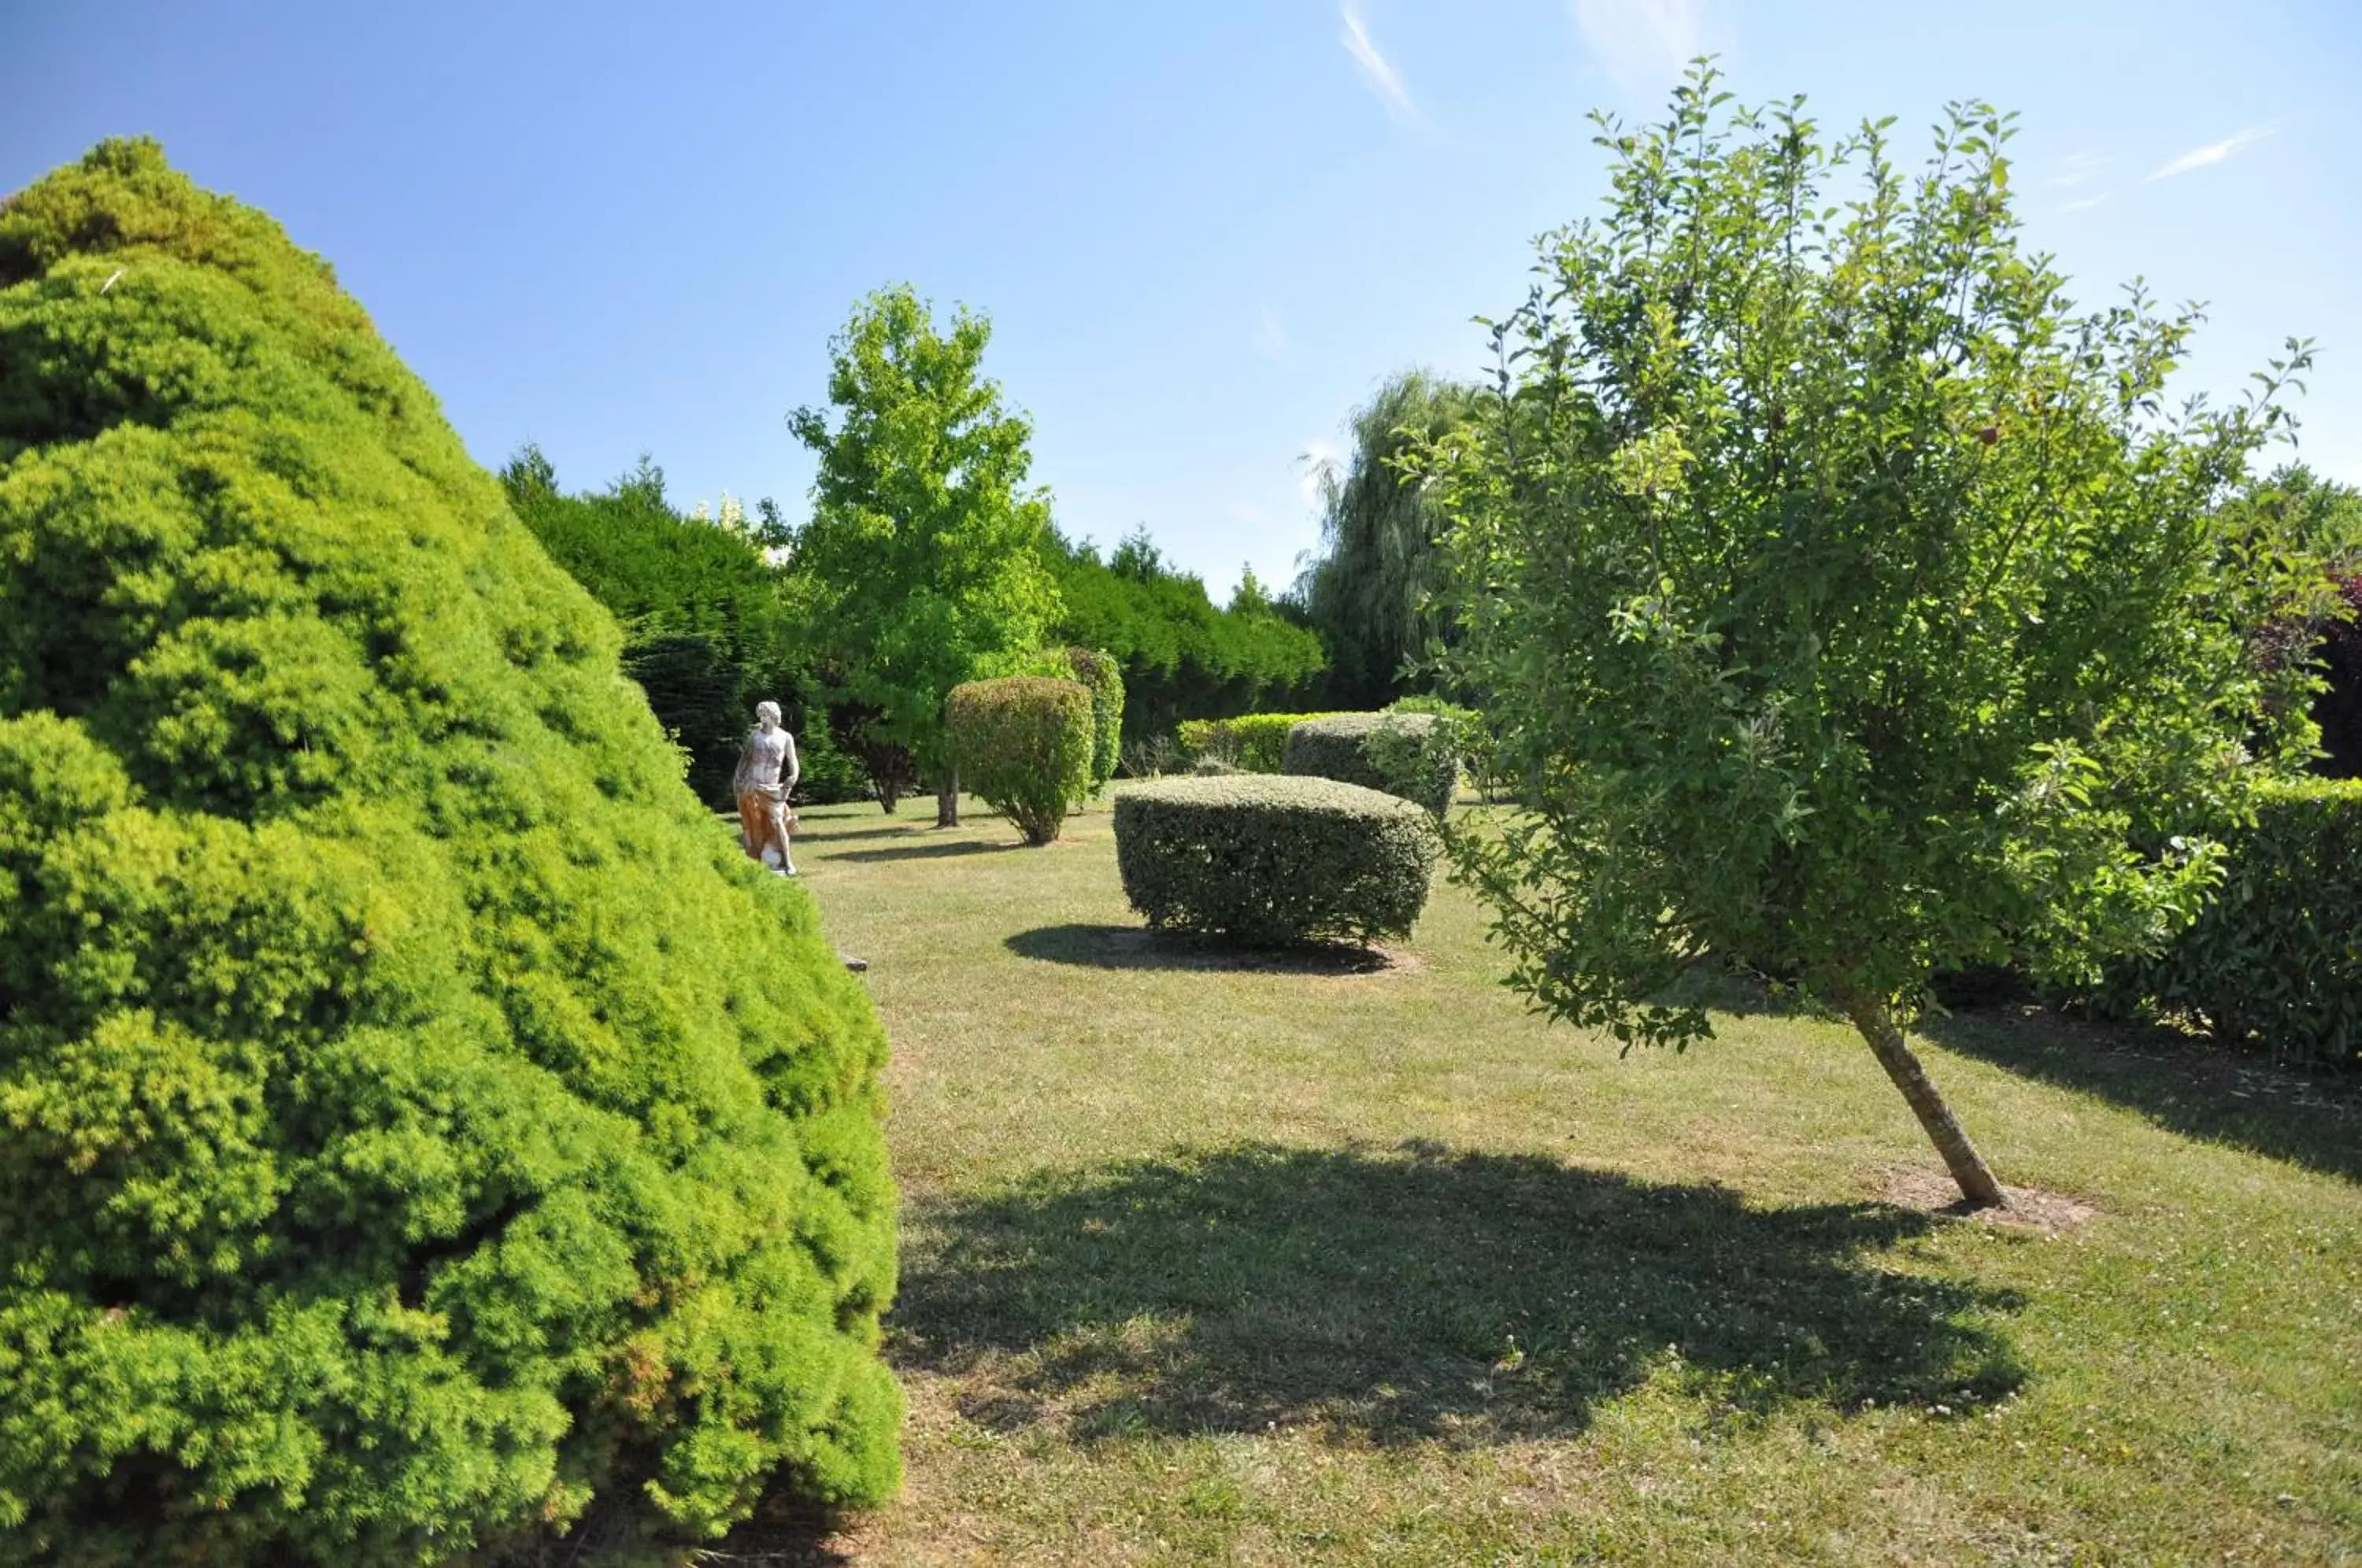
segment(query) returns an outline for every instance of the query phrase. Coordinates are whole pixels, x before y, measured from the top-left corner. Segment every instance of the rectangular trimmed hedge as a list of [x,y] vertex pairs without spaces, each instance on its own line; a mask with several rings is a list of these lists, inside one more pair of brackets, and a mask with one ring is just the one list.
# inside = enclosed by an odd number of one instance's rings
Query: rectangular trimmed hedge
[[1128,900],[1154,927],[1180,929],[1250,946],[1334,940],[1363,943],[1407,935],[1428,896],[1435,845],[1430,820],[1416,805],[1388,794],[1324,778],[1239,776],[1169,778],[1132,786],[1115,796],[1114,825],[1119,871]]
[[2103,1012],[2190,1015],[2227,1042],[2261,1049],[2282,1060],[2354,1068],[2362,1066],[2362,780],[2316,780],[2268,788],[2254,825],[2224,834],[2231,851],[2224,884],[2202,917],[2159,956],[2120,966],[2095,1002]]
[[1308,719],[1340,716],[1330,712],[1312,713],[1257,713],[1224,719],[1185,720],[1178,726],[1179,744],[1185,759],[1191,761],[1211,755],[1245,772],[1277,774],[1283,772],[1283,759],[1288,734],[1297,723]]

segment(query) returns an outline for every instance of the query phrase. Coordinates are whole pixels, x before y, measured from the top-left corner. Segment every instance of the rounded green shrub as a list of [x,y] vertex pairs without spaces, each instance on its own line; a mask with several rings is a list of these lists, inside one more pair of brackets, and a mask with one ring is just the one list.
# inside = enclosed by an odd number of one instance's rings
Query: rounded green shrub
[[969,682],[955,688],[946,699],[945,727],[952,756],[963,784],[1017,825],[1029,844],[1043,845],[1057,839],[1067,811],[1089,790],[1094,734],[1091,693],[1073,679],[1021,676]]
[[1120,874],[1128,899],[1153,927],[1182,929],[1253,945],[1282,945],[1317,940],[1370,941],[1407,935],[1427,900],[1435,845],[1433,823],[1416,805],[1387,793],[1321,778],[1239,774],[1156,780],[1128,788],[1116,797],[1114,823]]
[[745,1516],[773,1479],[822,1502],[876,1500],[897,1485],[900,1396],[876,1346],[894,1280],[894,1205],[879,1121],[884,1036],[797,885],[764,875],[712,824],[620,657],[615,624],[547,558],[331,272],[259,214],[193,188],[149,142],[112,142],[0,206],[0,1562],[431,1563],[515,1547],[596,1514],[602,1539],[707,1538]]
[[1285,774],[1330,778],[1384,791],[1417,802],[1440,817],[1448,811],[1458,779],[1459,763],[1452,728],[1429,712],[1384,712],[1331,715],[1303,720],[1289,729],[1281,769]]

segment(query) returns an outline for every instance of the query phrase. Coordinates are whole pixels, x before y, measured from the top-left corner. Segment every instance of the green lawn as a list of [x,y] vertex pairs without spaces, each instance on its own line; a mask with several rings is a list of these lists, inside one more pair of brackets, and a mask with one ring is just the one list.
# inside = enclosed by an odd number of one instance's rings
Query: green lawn
[[[2015,1010],[1943,1022],[1924,1055],[2004,1180],[2080,1198],[2094,1216],[2056,1235],[1933,1217],[1885,1196],[1940,1170],[1903,1104],[1850,1030],[1730,999],[1716,1041],[1685,1055],[1634,1055],[1534,1019],[1500,986],[1473,900],[1445,886],[1395,967],[1233,967],[1142,936],[1120,897],[1103,806],[1036,851],[991,816],[938,833],[922,801],[894,819],[860,806],[811,810],[798,853],[833,938],[862,957],[893,1042],[891,1138],[904,1200],[903,1275],[889,1349],[911,1396],[905,1495],[801,1554],[877,1562],[2362,1562],[2362,1117],[2354,1099],[2141,1034],[2083,1030]],[[750,1528],[718,1558],[779,1561],[783,1533]]]

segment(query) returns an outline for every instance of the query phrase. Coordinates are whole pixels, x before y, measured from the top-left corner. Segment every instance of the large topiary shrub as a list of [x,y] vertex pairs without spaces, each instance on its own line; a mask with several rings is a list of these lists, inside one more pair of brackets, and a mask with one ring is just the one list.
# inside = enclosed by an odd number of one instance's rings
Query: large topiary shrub
[[797,886],[763,875],[712,824],[619,657],[615,624],[546,557],[357,305],[264,215],[193,188],[149,142],[109,143],[0,207],[0,1562],[429,1563],[514,1544],[598,1513],[601,1536],[718,1533],[777,1475],[816,1500],[875,1500],[896,1485],[899,1395],[875,1349],[893,1285],[893,1202],[879,1126],[882,1033]]
[[1128,900],[1155,927],[1187,930],[1256,946],[1332,939],[1366,942],[1407,935],[1428,896],[1435,845],[1432,823],[1417,806],[1388,794],[1330,779],[1242,775],[1162,779],[1130,787],[1116,797],[1114,822],[1120,873]]
[[1357,784],[1414,801],[1440,817],[1448,810],[1459,778],[1458,748],[1451,728],[1430,712],[1389,712],[1335,715],[1302,721],[1289,730],[1282,767],[1286,774],[1324,778]]
[[2354,1068],[2362,1066],[2362,780],[2309,780],[2267,787],[2258,795],[2255,823],[2221,829],[2228,852],[2224,881],[2196,922],[2157,956],[2118,964],[2093,1001],[2100,1010],[2120,1016],[2140,1013],[2192,1017],[2227,1043],[2258,1049],[2286,1061]]
[[1091,694],[1073,679],[1022,676],[970,682],[955,687],[946,699],[945,731],[954,763],[965,786],[1017,825],[1029,844],[1043,845],[1057,839],[1067,811],[1089,790],[1094,724]]

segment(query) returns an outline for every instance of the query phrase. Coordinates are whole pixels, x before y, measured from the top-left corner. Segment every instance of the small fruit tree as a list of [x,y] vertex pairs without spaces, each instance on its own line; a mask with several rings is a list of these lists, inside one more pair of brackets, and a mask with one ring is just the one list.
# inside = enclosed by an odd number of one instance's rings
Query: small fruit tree
[[2121,306],[2078,314],[2045,259],[2022,249],[2011,213],[2006,119],[1979,107],[1955,109],[1917,176],[1892,163],[1883,125],[1830,142],[1795,105],[1733,110],[1703,66],[1675,94],[1668,121],[1638,133],[1603,122],[1613,187],[1604,214],[1546,237],[1531,299],[1494,328],[1502,365],[1493,391],[1431,456],[1449,512],[1450,604],[1461,637],[1448,672],[1484,704],[1535,809],[1499,835],[1458,834],[1459,867],[1490,900],[1518,983],[1555,1015],[1637,1042],[1681,1043],[1708,1032],[1704,1011],[1661,999],[1685,966],[1713,953],[1796,981],[1854,1021],[1973,1202],[1999,1203],[2002,1189],[1908,1048],[1899,1027],[1936,966],[1999,959],[2086,974],[2111,950],[2154,945],[2196,913],[2219,856],[2194,824],[2236,813],[2256,776],[2250,744],[2302,743],[2302,702],[2265,703],[2274,674],[2248,654],[2243,629],[2270,623],[2269,601],[2320,574],[2268,536],[2226,525],[2221,502],[2282,414],[2273,400],[2305,356],[2300,344],[2245,403],[2168,408],[2162,392],[2195,317],[2157,314],[2136,291]]
[[858,737],[886,811],[893,811],[901,770],[913,755],[936,778],[942,823],[956,823],[956,783],[944,747],[943,701],[952,688],[970,679],[1014,672],[1035,652],[1058,609],[1057,590],[1042,559],[1050,524],[1047,493],[1028,487],[1030,422],[1004,406],[999,385],[980,372],[991,326],[985,315],[957,310],[947,334],[937,330],[930,306],[905,284],[866,297],[831,345],[830,408],[800,407],[789,418],[792,433],[818,457],[811,518],[795,536],[791,569],[807,604],[812,643],[829,700],[866,714]]

